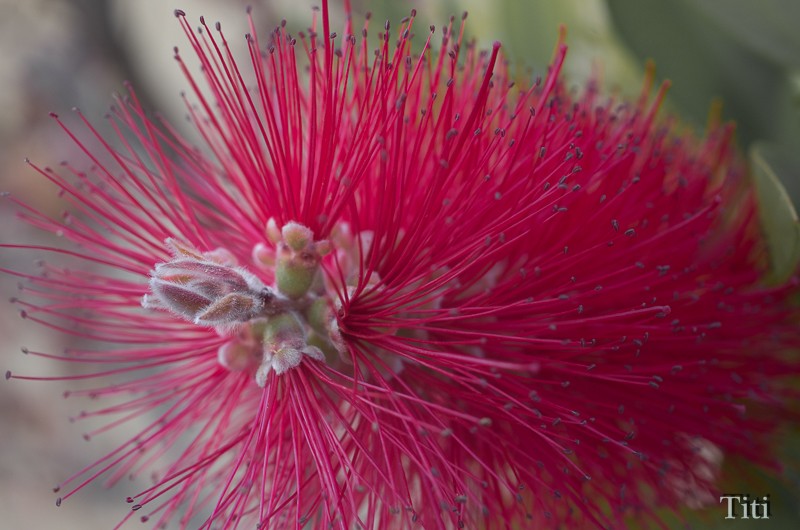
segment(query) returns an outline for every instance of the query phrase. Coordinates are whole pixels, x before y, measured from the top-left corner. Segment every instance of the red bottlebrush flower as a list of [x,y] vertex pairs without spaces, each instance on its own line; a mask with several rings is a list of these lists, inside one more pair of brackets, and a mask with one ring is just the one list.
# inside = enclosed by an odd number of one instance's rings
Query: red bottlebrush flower
[[[198,79],[175,54],[195,93],[187,112],[205,144],[197,150],[166,124],[149,120],[132,91],[113,108],[109,122],[119,135],[106,142],[79,113],[89,136],[63,126],[92,163],[91,170],[33,168],[60,187],[72,213],[58,221],[22,204],[21,217],[36,226],[63,234],[71,247],[40,249],[78,259],[79,267],[43,263],[44,274],[13,273],[27,278],[22,316],[94,344],[47,357],[101,367],[82,378],[98,378],[98,387],[72,393],[98,398],[99,408],[81,416],[115,418],[90,436],[137,419],[149,422],[135,437],[61,484],[60,503],[95,478],[157,473],[153,486],[129,497],[135,515],[158,527],[177,520],[179,528],[405,528],[416,522],[426,528],[622,527],[629,516],[656,523],[658,508],[703,503],[711,495],[722,455],[731,454],[775,466],[767,448],[792,395],[781,379],[798,371],[785,352],[797,346],[796,280],[775,287],[763,284],[764,244],[757,225],[755,202],[727,126],[716,126],[700,141],[655,115],[664,93],[629,104],[600,96],[592,85],[572,94],[558,80],[566,49],[561,43],[546,77],[514,87],[496,44],[488,53],[462,41],[463,28],[451,21],[412,48],[415,16],[380,29],[377,50],[368,45],[367,26],[332,34],[325,1],[308,33],[291,36],[280,26],[264,39],[248,34],[250,61],[235,62],[219,26],[193,31],[183,12],[175,13],[203,67]],[[435,33],[443,36],[440,51],[430,46]]]

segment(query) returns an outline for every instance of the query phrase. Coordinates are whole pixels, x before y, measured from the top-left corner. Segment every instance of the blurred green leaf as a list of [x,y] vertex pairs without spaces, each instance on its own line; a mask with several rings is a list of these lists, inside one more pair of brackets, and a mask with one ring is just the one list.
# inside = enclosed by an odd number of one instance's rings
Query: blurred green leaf
[[521,2],[517,0],[500,0],[492,4],[498,8],[502,25],[506,30],[506,38],[511,57],[542,70],[550,63],[558,35],[558,27],[563,24],[567,29],[567,44],[570,51],[563,71],[566,82],[580,84],[591,78],[605,86],[619,90],[628,97],[638,96],[642,83],[642,71],[636,67],[635,59],[628,49],[622,44],[613,29],[605,0],[561,0],[554,2],[544,0]]
[[780,179],[796,209],[798,204],[800,204],[800,155],[797,148],[791,145],[762,142],[757,142],[757,149],[760,155],[772,170]]
[[608,88],[618,89],[628,97],[637,97],[642,84],[642,70],[636,66],[635,57],[620,41],[612,26],[605,0],[525,0],[498,0],[491,2],[482,0],[352,0],[357,14],[371,10],[376,21],[399,20],[413,7],[418,11],[418,38],[425,38],[429,23],[437,26],[437,32],[432,44],[438,46],[441,35],[441,26],[447,24],[450,15],[455,15],[455,26],[459,27],[461,12],[469,12],[465,30],[466,41],[476,37],[479,48],[488,49],[495,40],[501,41],[503,55],[509,59],[513,73],[527,78],[544,75],[552,58],[559,33],[559,25],[567,26],[568,59],[563,68],[563,79],[571,85],[581,85],[590,77]]
[[800,22],[800,2],[793,0],[694,0],[696,8],[711,18],[730,33],[734,38],[778,64],[788,67],[796,68],[800,66],[800,32],[797,27]]
[[766,237],[770,255],[771,275],[770,280],[779,283],[787,280],[797,269],[800,258],[800,224],[797,213],[784,186],[765,156],[769,156],[769,148],[757,143],[750,149],[750,160],[752,167],[752,174],[759,205],[759,217]]
[[659,76],[673,80],[670,96],[695,124],[704,124],[710,104],[714,98],[722,98],[726,115],[734,118],[739,125],[738,132],[742,141],[747,145],[758,138],[774,139],[783,135],[782,126],[787,106],[787,73],[784,67],[766,58],[733,34],[710,14],[699,8],[699,2],[692,0],[675,0],[668,2],[657,0],[608,0],[608,6],[615,26],[623,39],[641,60],[651,58],[656,61]]

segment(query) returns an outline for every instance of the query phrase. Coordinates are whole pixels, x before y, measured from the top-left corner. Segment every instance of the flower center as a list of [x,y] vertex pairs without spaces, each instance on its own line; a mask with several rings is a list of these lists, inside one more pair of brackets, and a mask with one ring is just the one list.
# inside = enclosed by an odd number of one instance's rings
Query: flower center
[[[232,253],[222,248],[207,252],[200,252],[190,246],[172,239],[165,241],[172,255],[172,260],[157,264],[151,272],[150,292],[143,297],[142,304],[145,308],[168,311],[195,324],[215,328],[220,334],[230,338],[218,351],[218,359],[221,365],[232,371],[252,372],[258,385],[264,387],[270,372],[280,375],[297,366],[306,358],[324,362],[327,357],[346,359],[347,353],[339,334],[331,300],[321,270],[321,259],[331,251],[331,245],[327,240],[315,241],[313,232],[307,227],[291,221],[279,229],[274,220],[270,218],[265,231],[274,248],[259,242],[252,251],[254,266],[274,278],[273,285],[267,286],[258,277],[239,265]],[[345,245],[345,254],[353,254],[354,245]],[[352,243],[354,238],[344,238]]]

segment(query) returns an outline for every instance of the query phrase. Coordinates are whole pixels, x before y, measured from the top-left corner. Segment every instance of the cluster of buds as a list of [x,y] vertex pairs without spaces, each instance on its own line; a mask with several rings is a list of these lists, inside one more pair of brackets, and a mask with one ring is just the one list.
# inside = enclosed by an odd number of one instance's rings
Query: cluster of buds
[[142,305],[146,308],[167,310],[198,325],[227,329],[248,321],[260,315],[273,314],[281,310],[281,304],[274,292],[253,275],[235,264],[229,253],[221,249],[206,253],[201,253],[190,247],[173,239],[169,239],[165,242],[174,258],[169,261],[157,264],[152,272],[149,284],[150,294],[143,296]]
[[322,257],[331,250],[328,241],[315,241],[311,229],[292,221],[279,229],[272,218],[267,225],[266,234],[274,249],[260,243],[252,253],[257,266],[272,273],[274,285],[269,287],[253,274],[238,265],[232,254],[223,248],[204,253],[171,238],[165,242],[173,258],[154,267],[149,284],[150,292],[143,297],[142,304],[147,309],[165,310],[197,325],[212,327],[229,339],[218,351],[219,362],[229,370],[253,372],[258,386],[265,386],[270,371],[279,375],[296,366],[307,356],[319,361],[326,359],[323,352],[314,342],[324,347],[332,345],[327,331],[331,327],[322,321],[330,318],[320,266]]

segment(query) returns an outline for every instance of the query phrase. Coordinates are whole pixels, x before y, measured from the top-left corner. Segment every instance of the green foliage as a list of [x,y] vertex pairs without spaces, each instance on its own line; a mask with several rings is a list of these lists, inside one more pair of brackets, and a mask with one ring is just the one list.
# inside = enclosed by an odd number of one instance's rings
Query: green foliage
[[750,159],[752,170],[752,177],[759,204],[759,215],[767,240],[770,257],[770,282],[783,283],[796,271],[800,262],[800,224],[797,213],[788,194],[767,158],[770,154],[770,150],[757,144],[750,149]]
[[659,75],[673,81],[670,97],[684,116],[697,124],[704,124],[710,103],[717,98],[722,100],[726,117],[736,122],[740,145],[747,147],[757,142],[768,142],[771,154],[780,153],[781,164],[771,165],[773,175],[781,179],[795,202],[800,201],[800,64],[800,32],[796,29],[800,16],[800,3],[795,0],[677,0],[607,0],[614,24],[623,40],[641,60],[651,58],[656,61]]

